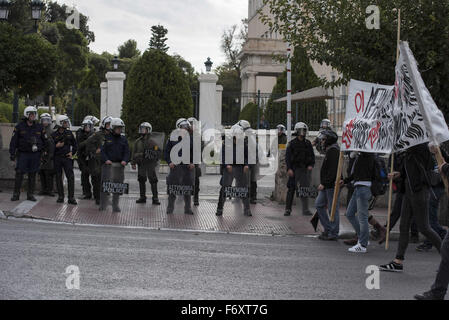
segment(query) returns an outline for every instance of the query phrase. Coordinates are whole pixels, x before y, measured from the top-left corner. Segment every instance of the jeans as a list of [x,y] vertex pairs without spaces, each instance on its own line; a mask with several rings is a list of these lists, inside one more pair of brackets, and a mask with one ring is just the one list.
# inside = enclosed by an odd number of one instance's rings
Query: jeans
[[441,247],[441,253],[442,259],[436,279],[434,284],[432,287],[432,292],[437,295],[444,297],[446,295],[449,283],[449,234],[447,234],[445,239]]
[[324,228],[324,232],[328,234],[329,236],[334,237],[338,237],[339,233],[339,204],[337,199],[337,206],[334,223],[330,221],[330,216],[332,207],[334,192],[334,188],[330,189],[325,189],[320,191],[315,203],[316,208],[318,213],[319,219]]
[[[369,239],[369,224],[368,220],[369,216],[369,201],[372,197],[371,188],[364,186],[356,186],[352,197],[347,209],[346,215],[349,221],[355,230],[359,239],[359,243],[363,246],[367,248]],[[355,217],[357,213],[358,218]]]
[[[436,187],[437,188],[432,188],[433,192],[430,193],[429,208],[429,222],[432,229],[443,239],[444,239],[447,233],[447,231],[439,224],[438,217],[438,212],[440,200],[445,191],[445,189],[444,188]],[[432,246],[432,243],[428,240],[426,238],[425,244],[431,246]]]

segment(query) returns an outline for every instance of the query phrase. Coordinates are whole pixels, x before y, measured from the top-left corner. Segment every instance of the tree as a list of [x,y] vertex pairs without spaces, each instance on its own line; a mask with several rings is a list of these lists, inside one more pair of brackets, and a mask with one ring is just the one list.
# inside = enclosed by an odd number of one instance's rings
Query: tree
[[156,49],[149,49],[143,55],[134,65],[129,73],[125,91],[122,114],[122,118],[127,126],[127,132],[131,138],[137,137],[139,123],[146,121],[150,122],[153,126],[154,131],[164,132],[168,134],[173,130],[177,119],[183,117],[190,117],[193,113],[193,104],[191,94],[187,80],[183,72],[177,65],[175,60],[164,52]]
[[168,30],[161,25],[156,25],[151,27],[152,36],[149,44],[149,48],[159,50],[165,53],[169,50],[169,47],[165,44],[168,39],[166,36],[168,32]]
[[74,116],[74,125],[80,125],[85,116],[89,115],[93,115],[99,118],[100,116],[100,106],[101,102],[100,91],[100,87],[99,89],[100,82],[97,76],[95,69],[91,68],[86,71],[84,76],[82,80],[79,85],[77,92],[77,100],[75,105]]
[[95,70],[97,77],[98,78],[100,82],[105,82],[106,80],[105,76],[107,72],[111,70],[112,66],[111,65],[111,60],[104,56],[93,52],[89,52],[88,57],[88,64],[89,68]]
[[[246,120],[250,122],[250,123],[253,127],[257,126],[258,108],[258,107],[255,103],[251,102],[250,102],[242,109],[239,116],[239,120]],[[258,115],[262,116],[263,111],[259,109],[260,114]]]
[[184,73],[189,84],[189,85],[191,92],[199,92],[199,85],[198,80],[199,74],[195,70],[190,62],[186,61],[184,58],[177,54],[174,54],[172,57],[174,58],[178,66],[183,72]]
[[243,47],[244,42],[247,40],[248,26],[248,21],[246,20],[242,20],[242,24],[239,30],[237,25],[232,26],[228,29],[223,31],[221,42],[221,48],[226,57],[226,61],[225,66],[229,69],[234,68],[239,75],[240,73],[240,62],[239,55]]
[[123,59],[124,58],[128,58],[130,59],[140,55],[141,53],[137,48],[137,43],[135,40],[131,39],[127,41],[123,44],[124,45],[119,46],[118,50],[119,52],[119,58]]
[[[334,84],[345,84],[352,78],[376,83],[393,84],[395,80],[395,70],[397,31],[397,12],[393,9],[401,8],[402,15],[401,32],[401,39],[407,41],[421,67],[423,78],[437,104],[449,120],[449,82],[444,79],[449,79],[449,65],[447,61],[449,54],[449,0],[432,1],[428,0],[409,1],[405,0],[376,0],[376,5],[381,8],[380,21],[380,29],[369,30],[366,25],[366,9],[373,1],[331,0],[322,1],[310,0],[302,0],[300,6],[286,0],[264,0],[273,18],[263,14],[262,19],[272,30],[279,32],[294,45],[303,46],[311,59],[330,66],[339,71],[344,76]],[[294,23],[284,23],[288,21],[294,21]]]
[[[323,84],[323,80],[319,79],[315,73],[311,65],[307,54],[304,48],[299,46],[295,47],[293,56],[291,61],[292,65],[292,92],[299,92],[319,86]],[[286,103],[274,103],[275,100],[286,95],[287,81],[286,70],[282,75],[278,77],[275,87],[273,89],[272,96],[268,102],[265,114],[266,119],[270,124],[275,125],[285,123],[286,119]],[[292,108],[293,113],[292,118],[298,117],[298,120],[304,122],[309,125],[309,130],[314,130],[318,129],[322,119],[327,118],[327,109],[325,101],[301,103],[298,116],[296,113],[296,108]]]

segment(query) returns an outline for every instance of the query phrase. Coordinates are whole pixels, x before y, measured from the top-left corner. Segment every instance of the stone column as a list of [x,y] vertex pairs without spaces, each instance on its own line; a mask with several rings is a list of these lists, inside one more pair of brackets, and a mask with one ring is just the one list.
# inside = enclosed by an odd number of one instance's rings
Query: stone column
[[101,118],[100,120],[104,118],[107,114],[107,104],[108,88],[108,84],[107,82],[103,82],[100,84],[101,92],[101,105],[100,114]]
[[220,127],[222,124],[222,102],[223,86],[219,85],[217,85],[216,88],[216,102],[217,124],[216,122],[217,127]]
[[108,72],[106,75],[108,89],[107,87],[107,103],[106,114],[112,117],[117,118],[121,117],[122,105],[123,101],[124,89],[124,81],[126,77],[125,73],[121,72]]
[[201,121],[204,130],[211,129],[215,129],[218,122],[217,107],[217,91],[216,84],[218,80],[218,76],[214,74],[202,74],[199,76],[200,90],[199,115],[199,121]]

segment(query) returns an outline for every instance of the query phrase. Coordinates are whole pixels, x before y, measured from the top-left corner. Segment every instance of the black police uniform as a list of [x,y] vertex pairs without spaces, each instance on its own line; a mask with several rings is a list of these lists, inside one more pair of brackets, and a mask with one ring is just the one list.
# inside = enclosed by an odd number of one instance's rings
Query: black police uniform
[[12,161],[17,160],[16,165],[16,171],[14,193],[11,200],[15,201],[19,200],[20,192],[24,174],[28,174],[28,200],[35,201],[34,194],[36,173],[39,171],[41,154],[45,141],[45,133],[41,124],[34,122],[30,125],[25,117],[15,128],[10,144],[9,152]]
[[[67,156],[69,153],[76,154],[77,150],[77,145],[76,140],[73,134],[70,130],[66,129],[60,132],[59,127],[52,135],[55,145],[55,151],[54,162],[56,174],[56,178],[58,194],[58,202],[64,202],[63,170],[67,179],[68,187],[68,198],[70,203],[75,204],[76,202],[74,198],[75,181],[74,176],[73,166],[74,160]],[[57,144],[61,142],[65,143],[63,146],[58,148]]]
[[[90,182],[90,175],[88,163],[88,157],[87,153],[86,148],[79,148],[77,155],[77,160],[79,168],[81,172],[81,182],[83,193],[84,199],[92,199],[92,186]],[[93,133],[92,131],[88,132],[81,128],[76,133],[77,146],[79,146],[90,137]]]
[[41,164],[39,173],[41,185],[41,190],[40,195],[54,196],[53,190],[54,170],[54,157],[55,145],[52,137],[51,136],[53,132],[50,125],[46,126],[48,127],[44,127],[46,141],[43,148],[42,153],[41,160]]

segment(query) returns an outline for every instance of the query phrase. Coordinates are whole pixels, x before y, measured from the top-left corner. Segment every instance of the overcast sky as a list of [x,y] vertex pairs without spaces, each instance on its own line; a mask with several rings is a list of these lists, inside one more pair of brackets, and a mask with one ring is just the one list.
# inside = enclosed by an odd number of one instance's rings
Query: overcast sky
[[247,18],[248,0],[56,0],[71,6],[75,5],[79,11],[89,17],[89,28],[95,33],[96,41],[89,46],[93,51],[99,53],[106,51],[116,54],[118,46],[130,39],[135,39],[138,43],[138,47],[142,52],[147,49],[151,34],[150,29],[152,25],[163,24],[168,30],[169,54],[178,53],[191,63],[198,72],[205,71],[204,63],[209,55],[214,63],[214,68],[226,60],[220,49],[220,40],[223,30],[235,24],[240,24],[241,19]]

